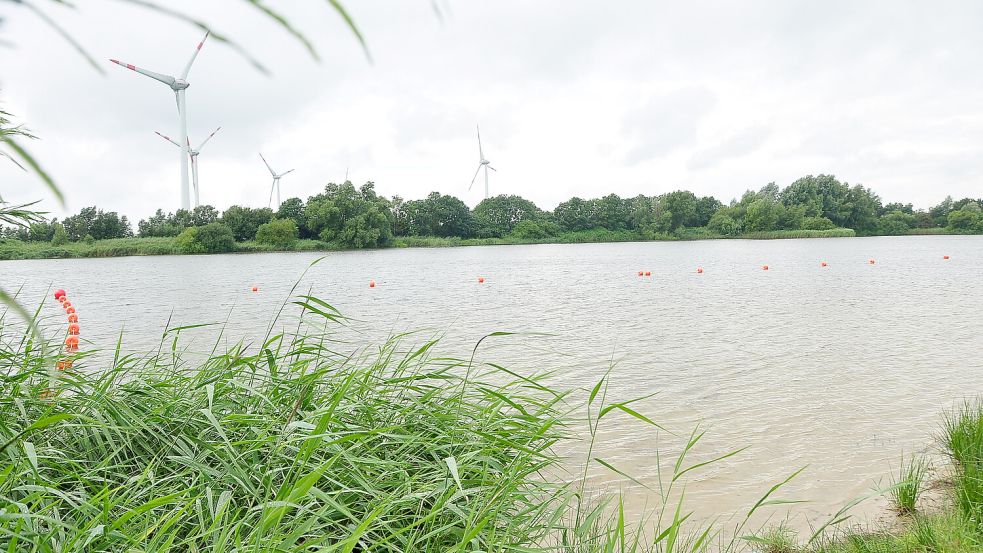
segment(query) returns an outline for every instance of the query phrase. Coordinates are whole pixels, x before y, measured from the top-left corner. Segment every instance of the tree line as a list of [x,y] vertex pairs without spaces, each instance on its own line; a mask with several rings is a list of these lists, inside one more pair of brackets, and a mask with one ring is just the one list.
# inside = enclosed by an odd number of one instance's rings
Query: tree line
[[725,204],[711,196],[699,197],[688,191],[679,190],[655,196],[620,197],[615,194],[593,199],[571,198],[548,212],[518,195],[501,195],[483,200],[471,210],[460,198],[435,192],[420,200],[379,197],[372,182],[357,187],[350,182],[328,184],[322,192],[307,199],[289,198],[276,210],[233,205],[221,213],[209,205],[167,214],[162,210],[137,223],[136,234],[126,216],[90,207],[62,220],[38,221],[26,227],[2,229],[1,236],[28,241],[48,241],[58,245],[70,242],[132,237],[177,237],[186,251],[230,251],[235,243],[253,240],[286,248],[299,239],[315,239],[346,248],[384,247],[396,237],[408,236],[547,240],[565,233],[615,232],[629,233],[641,239],[656,239],[687,235],[734,236],[763,231],[852,229],[859,235],[904,235],[920,229],[939,229],[959,233],[983,233],[983,199],[966,198],[956,201],[950,197],[928,210],[915,210],[911,204],[885,203],[869,188],[840,181],[830,174],[800,178],[783,189],[772,182],[756,191],[751,190]]

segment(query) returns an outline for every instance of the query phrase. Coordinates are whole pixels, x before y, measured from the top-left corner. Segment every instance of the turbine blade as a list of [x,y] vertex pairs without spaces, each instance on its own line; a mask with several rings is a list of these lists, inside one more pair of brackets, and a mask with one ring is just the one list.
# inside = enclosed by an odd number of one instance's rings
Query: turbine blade
[[274,177],[275,178],[276,177],[276,173],[275,172],[270,166],[260,152],[259,154],[261,158],[264,162],[268,169]]
[[479,152],[480,160],[484,160],[485,159],[483,153],[480,137],[480,130],[481,129],[476,126],[477,131],[477,135],[479,146]]
[[279,178],[294,171],[296,169],[291,169],[287,171],[278,175],[278,179]]
[[160,132],[155,131],[155,134],[166,140],[176,146],[180,148],[182,146],[175,141],[169,137],[160,133]]
[[487,165],[488,169],[492,169],[490,170],[495,171],[497,172],[497,168],[496,170],[495,168],[490,166],[491,165]]
[[268,207],[271,207],[272,201],[272,197],[274,189],[275,188],[277,183],[277,179],[275,177],[271,186],[271,190],[270,195],[268,202]]
[[205,41],[209,37],[209,32],[206,32],[205,36],[198,45],[187,64],[181,76],[181,80],[186,80],[193,64],[198,54],[202,48]]
[[176,80],[174,77],[154,72],[137,67],[131,64],[124,63],[114,59],[109,60],[116,64],[164,83],[170,86],[174,84]]
[[479,164],[470,184],[468,188],[469,191],[472,188],[475,181],[481,169],[482,166],[479,162]]
[[219,127],[209,135],[199,146],[198,150],[200,151],[204,146],[221,128],[222,127]]

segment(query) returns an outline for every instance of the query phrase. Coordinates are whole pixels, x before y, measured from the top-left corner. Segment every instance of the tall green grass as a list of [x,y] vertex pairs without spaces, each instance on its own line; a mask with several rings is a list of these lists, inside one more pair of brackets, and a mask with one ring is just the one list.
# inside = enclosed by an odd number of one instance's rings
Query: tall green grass
[[891,489],[891,495],[895,506],[900,514],[911,514],[916,512],[917,502],[923,490],[929,469],[929,464],[924,456],[913,455],[905,462],[903,456],[899,466],[898,473],[894,480]]
[[[334,329],[346,319],[317,297],[301,296],[294,302],[299,314],[287,330],[253,344],[242,343],[201,355],[183,351],[179,336],[193,327],[169,328],[155,351],[126,355],[122,336],[113,353],[81,358],[57,380],[55,398],[43,399],[58,350],[25,332],[16,334],[0,315],[0,547],[12,551],[552,551],[593,552],[738,550],[744,542],[724,536],[717,526],[695,524],[683,500],[686,479],[737,450],[708,461],[689,461],[704,433],[693,433],[659,492],[663,504],[635,524],[628,522],[620,496],[593,491],[587,476],[590,465],[632,479],[594,449],[593,438],[602,424],[635,424],[638,432],[657,431],[658,423],[635,409],[634,399],[608,398],[609,374],[601,378],[584,399],[547,385],[546,374],[523,375],[498,365],[436,355],[437,340],[408,348],[408,336],[396,336],[380,345],[354,348],[337,340]],[[579,438],[573,429],[590,427],[583,473],[573,474],[555,452],[558,443]],[[778,503],[779,484],[770,489],[748,514]]]

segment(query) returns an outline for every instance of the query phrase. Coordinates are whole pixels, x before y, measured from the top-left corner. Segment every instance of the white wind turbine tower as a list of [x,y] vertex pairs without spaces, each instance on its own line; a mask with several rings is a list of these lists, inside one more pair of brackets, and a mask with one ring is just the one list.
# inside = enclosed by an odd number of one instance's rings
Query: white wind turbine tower
[[191,56],[179,78],[146,70],[114,59],[109,60],[116,64],[147,76],[168,85],[174,91],[177,105],[180,134],[178,142],[181,146],[180,162],[181,172],[181,209],[190,210],[188,171],[189,157],[188,153],[187,120],[187,112],[185,92],[189,85],[186,79],[195,60],[209,34],[207,33]]
[[276,189],[277,203],[277,209],[279,209],[280,203],[280,189],[279,182],[282,177],[295,170],[291,169],[285,172],[277,174],[265,159],[260,152],[260,156],[269,170],[273,178],[273,181],[271,189],[270,199],[268,205],[269,206],[272,201],[273,190]]
[[[192,185],[194,193],[194,207],[200,206],[200,202],[197,158],[205,144],[222,128],[219,127],[209,135],[197,148],[193,148],[188,139],[188,153],[190,158],[192,178]],[[181,149],[181,145],[167,136],[159,132],[155,131],[156,134]]]
[[484,168],[484,185],[485,199],[489,198],[489,191],[488,170],[497,171],[496,169],[490,166],[490,161],[484,158],[480,137],[480,128],[478,128],[477,133],[480,159],[478,167],[469,186],[468,191],[472,188],[475,181],[483,166]]

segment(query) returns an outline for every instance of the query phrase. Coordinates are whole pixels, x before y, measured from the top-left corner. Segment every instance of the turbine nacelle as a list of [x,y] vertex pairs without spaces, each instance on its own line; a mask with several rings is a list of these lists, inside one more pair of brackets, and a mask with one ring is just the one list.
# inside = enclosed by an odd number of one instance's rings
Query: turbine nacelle
[[190,86],[190,83],[182,79],[175,79],[173,83],[169,85],[175,92],[186,89]]

